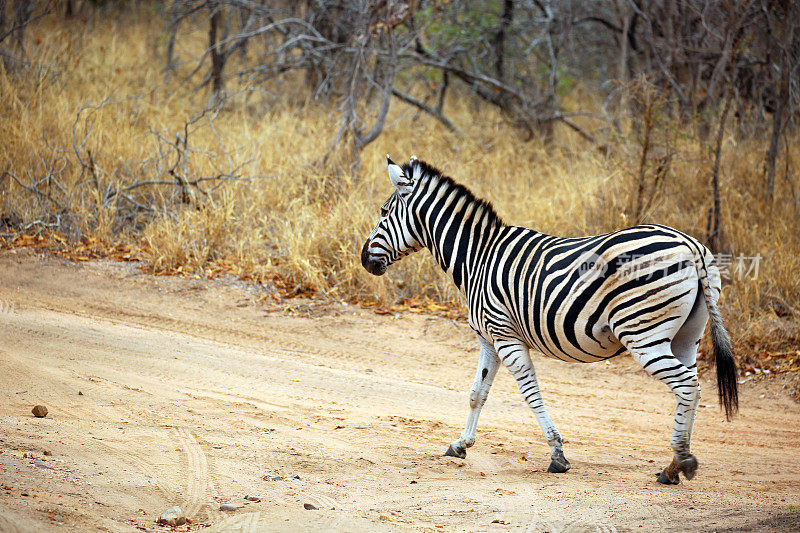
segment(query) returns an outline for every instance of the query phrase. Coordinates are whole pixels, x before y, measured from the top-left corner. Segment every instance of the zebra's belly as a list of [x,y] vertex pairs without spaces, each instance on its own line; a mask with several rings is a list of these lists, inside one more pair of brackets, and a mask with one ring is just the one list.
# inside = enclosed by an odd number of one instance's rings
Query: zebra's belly
[[596,328],[592,332],[593,338],[583,335],[577,335],[575,341],[563,339],[555,339],[549,338],[532,340],[529,345],[532,350],[538,351],[547,357],[554,358],[570,362],[595,362],[609,359],[624,352],[625,348],[615,337],[608,326],[604,325]]
[[561,350],[554,349],[540,350],[534,347],[533,349],[539,351],[547,357],[554,358],[570,362],[583,362],[587,363],[607,360],[625,352],[624,346],[616,340],[613,344],[599,346],[595,349],[583,351],[579,350],[572,346],[568,346]]

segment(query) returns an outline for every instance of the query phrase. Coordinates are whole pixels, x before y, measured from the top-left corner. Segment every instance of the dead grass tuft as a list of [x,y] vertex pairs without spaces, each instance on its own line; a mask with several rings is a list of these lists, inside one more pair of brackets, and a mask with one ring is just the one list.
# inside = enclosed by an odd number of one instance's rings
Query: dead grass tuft
[[[246,181],[208,182],[176,196],[174,185],[157,185],[128,192],[137,209],[120,194],[107,195],[143,180],[172,180],[167,171],[175,154],[157,161],[156,154],[169,147],[158,137],[171,140],[207,102],[185,85],[163,81],[162,31],[144,10],[121,23],[107,22],[79,26],[48,18],[30,28],[38,72],[24,76],[0,71],[0,115],[4,116],[4,141],[0,149],[0,194],[0,231],[7,246],[15,243],[5,226],[61,235],[65,246],[123,247],[129,257],[139,258],[150,272],[210,275],[221,271],[258,282],[280,279],[286,294],[318,294],[332,299],[370,301],[384,311],[401,301],[436,311],[435,306],[461,301],[457,293],[424,252],[402,262],[380,279],[363,272],[359,259],[362,241],[376,220],[378,208],[390,191],[383,158],[388,151],[399,160],[414,155],[430,161],[492,202],[505,220],[553,234],[572,236],[609,232],[635,223],[637,177],[641,164],[641,135],[632,130],[609,136],[609,155],[603,155],[568,132],[558,132],[554,145],[519,141],[519,135],[491,110],[474,107],[464,98],[447,101],[447,115],[467,133],[460,139],[434,121],[395,100],[386,132],[362,154],[364,176],[334,173],[317,164],[336,127],[329,110],[312,103],[299,105],[296,98],[245,92],[236,95],[208,121],[199,121],[190,138],[195,151],[185,157],[178,168],[190,177],[214,176],[231,167]],[[733,125],[724,139],[721,169],[723,244],[730,256],[761,257],[757,276],[745,275],[727,282],[722,305],[737,345],[752,358],[797,349],[800,304],[800,236],[791,164],[778,182],[777,202],[762,197],[764,139],[739,138]],[[668,171],[648,182],[648,203],[639,208],[647,221],[667,224],[704,239],[708,223],[713,147],[693,134],[693,127],[660,117],[658,137],[670,158]],[[107,100],[118,101],[95,111],[87,110],[76,123],[78,109]],[[800,143],[790,143],[789,161],[800,161]],[[36,182],[38,195],[22,186]]]

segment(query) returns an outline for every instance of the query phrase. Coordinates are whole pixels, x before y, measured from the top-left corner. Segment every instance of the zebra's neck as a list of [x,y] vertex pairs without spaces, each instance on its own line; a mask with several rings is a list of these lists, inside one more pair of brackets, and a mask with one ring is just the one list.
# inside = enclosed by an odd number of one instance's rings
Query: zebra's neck
[[433,175],[421,184],[422,191],[419,195],[415,210],[418,226],[420,242],[426,246],[442,269],[451,276],[456,285],[463,293],[472,276],[479,254],[504,225],[490,204],[477,198],[466,188],[441,175]]

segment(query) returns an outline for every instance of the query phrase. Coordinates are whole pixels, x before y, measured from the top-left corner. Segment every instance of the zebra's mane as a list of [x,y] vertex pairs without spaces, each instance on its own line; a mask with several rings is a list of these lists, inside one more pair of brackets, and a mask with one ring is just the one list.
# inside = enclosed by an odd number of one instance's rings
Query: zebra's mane
[[459,196],[465,196],[468,202],[476,204],[478,209],[486,213],[489,223],[500,226],[504,225],[503,221],[489,201],[479,198],[469,189],[465,186],[458,183],[450,177],[445,175],[437,168],[421,160],[414,160],[404,164],[402,168],[405,175],[411,176],[413,180],[417,180],[426,181],[433,177],[438,178],[440,183],[444,183],[448,190],[456,190]]

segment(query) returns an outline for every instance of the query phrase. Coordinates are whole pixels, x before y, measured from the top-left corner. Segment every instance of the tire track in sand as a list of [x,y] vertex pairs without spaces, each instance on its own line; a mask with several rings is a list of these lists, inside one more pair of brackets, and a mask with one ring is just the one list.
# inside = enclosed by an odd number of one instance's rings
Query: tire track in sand
[[231,516],[220,522],[216,523],[207,530],[207,533],[253,533],[266,530],[270,528],[270,524],[265,521],[262,523],[262,513],[258,511],[254,512],[244,513]]
[[0,531],[7,533],[25,533],[27,530],[27,528],[22,530],[17,521],[12,519],[5,515],[4,515],[2,510],[0,510]]
[[[176,427],[171,433],[175,436],[175,440],[180,443],[183,453],[182,457],[186,462],[186,466],[182,470],[186,472],[186,490],[184,494],[185,501],[183,509],[186,515],[196,521],[201,521],[200,511],[213,494],[214,488],[209,472],[208,458],[192,432],[188,428]],[[209,509],[207,513],[209,518],[219,513],[214,513]]]

